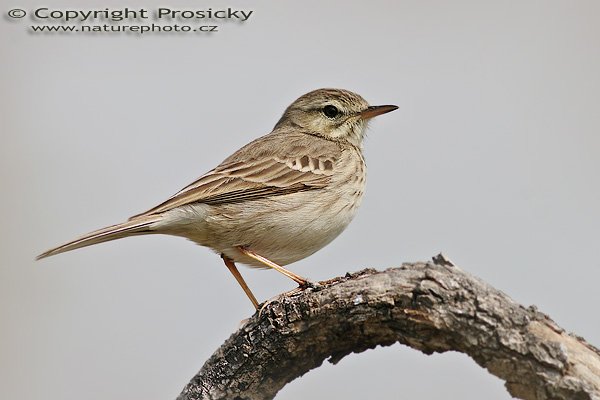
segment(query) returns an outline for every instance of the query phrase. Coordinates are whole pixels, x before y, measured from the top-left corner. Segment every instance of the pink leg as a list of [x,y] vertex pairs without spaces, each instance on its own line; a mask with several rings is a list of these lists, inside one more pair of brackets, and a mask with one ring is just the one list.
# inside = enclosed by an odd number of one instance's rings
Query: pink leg
[[276,270],[289,278],[293,280],[301,286],[308,286],[308,280],[298,275],[267,259],[257,254],[250,250],[240,246],[237,246],[238,250],[249,257],[254,259],[267,266]]
[[259,304],[255,297],[246,283],[242,276],[239,272],[234,262],[223,254],[221,256],[225,264],[233,275],[244,291],[254,306],[258,310],[259,308]]

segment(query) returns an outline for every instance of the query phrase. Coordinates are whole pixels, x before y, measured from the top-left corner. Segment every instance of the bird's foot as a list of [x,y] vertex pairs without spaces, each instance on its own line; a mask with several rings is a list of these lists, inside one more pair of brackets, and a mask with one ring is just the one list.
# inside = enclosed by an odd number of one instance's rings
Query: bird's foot
[[305,281],[305,282],[299,286],[296,290],[301,290],[311,289],[314,291],[318,291],[322,290],[324,286],[321,282],[315,281],[317,282],[306,280]]
[[274,302],[280,300],[284,298],[288,298],[293,297],[299,295],[305,291],[305,290],[310,289],[314,291],[318,291],[324,289],[320,282],[316,282],[305,280],[305,282],[301,284],[297,287],[289,291],[284,292],[273,297],[267,300],[260,306],[259,311],[259,316],[261,316],[265,308]]

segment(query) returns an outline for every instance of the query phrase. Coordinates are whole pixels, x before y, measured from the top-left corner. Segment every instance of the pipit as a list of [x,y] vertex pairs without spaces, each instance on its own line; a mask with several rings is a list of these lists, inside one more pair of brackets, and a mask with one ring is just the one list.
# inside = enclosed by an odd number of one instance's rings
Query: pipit
[[256,308],[259,304],[236,267],[236,262],[255,267],[272,268],[292,279],[302,287],[309,283],[306,279],[282,267],[309,256],[329,243],[347,227],[359,207],[365,186],[366,166],[362,153],[362,144],[367,122],[373,117],[398,109],[393,105],[371,106],[360,96],[350,91],[337,89],[319,89],[301,96],[288,107],[272,132],[249,143],[227,158],[219,165],[159,205],[124,222],[95,231],[38,255],[39,259],[90,245],[131,236],[150,234],[165,234],[185,237],[220,254],[227,266]]

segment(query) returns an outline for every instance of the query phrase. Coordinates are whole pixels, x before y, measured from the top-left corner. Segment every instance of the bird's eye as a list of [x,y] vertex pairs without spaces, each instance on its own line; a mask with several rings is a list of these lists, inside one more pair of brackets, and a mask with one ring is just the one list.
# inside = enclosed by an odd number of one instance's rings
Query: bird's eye
[[322,110],[323,113],[326,117],[330,118],[334,118],[339,115],[339,111],[335,106],[331,105],[326,105]]

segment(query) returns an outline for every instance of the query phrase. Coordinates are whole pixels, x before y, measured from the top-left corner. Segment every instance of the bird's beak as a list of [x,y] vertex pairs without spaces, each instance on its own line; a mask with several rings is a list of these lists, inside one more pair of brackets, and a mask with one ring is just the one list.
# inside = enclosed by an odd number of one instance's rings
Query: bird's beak
[[364,110],[365,111],[360,112],[360,115],[361,119],[366,120],[370,119],[376,116],[390,112],[395,110],[399,107],[395,105],[381,105],[379,106],[371,106]]

